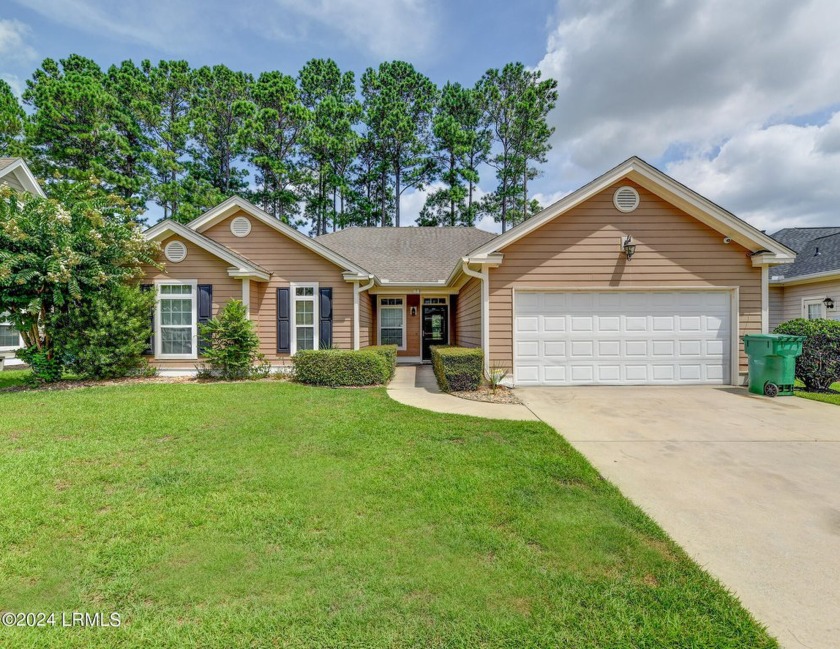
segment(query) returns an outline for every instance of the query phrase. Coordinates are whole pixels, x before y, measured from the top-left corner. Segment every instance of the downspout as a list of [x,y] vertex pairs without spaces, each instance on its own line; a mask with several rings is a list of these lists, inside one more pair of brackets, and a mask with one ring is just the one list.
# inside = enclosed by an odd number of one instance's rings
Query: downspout
[[769,266],[763,265],[761,268],[761,333],[766,335],[769,331]]
[[354,322],[353,345],[353,349],[357,351],[360,347],[360,294],[370,289],[374,284],[374,279],[372,275],[369,278],[369,282],[362,287],[359,282],[354,282]]
[[490,374],[489,343],[489,272],[486,266],[482,265],[482,271],[478,272],[469,268],[469,263],[466,259],[462,259],[462,270],[467,276],[479,279],[481,283],[481,343],[484,359],[484,367],[485,377],[489,378]]

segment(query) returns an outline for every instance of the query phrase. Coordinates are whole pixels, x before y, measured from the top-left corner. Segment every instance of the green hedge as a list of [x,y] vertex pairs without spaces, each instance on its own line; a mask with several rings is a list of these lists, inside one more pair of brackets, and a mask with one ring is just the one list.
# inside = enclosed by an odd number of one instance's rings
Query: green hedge
[[774,333],[805,336],[802,353],[796,360],[796,377],[802,381],[808,391],[828,391],[834,382],[840,381],[840,321],[824,319],[815,319],[811,320],[799,318],[785,322],[776,327]]
[[397,363],[397,345],[382,345],[378,346],[370,346],[360,351],[372,351],[382,355],[384,358],[390,369],[388,380],[392,379],[394,375]]
[[440,346],[431,347],[433,369],[440,389],[445,392],[475,390],[481,385],[483,374],[483,351],[478,348],[471,348]]
[[356,351],[348,350],[330,349],[328,350],[308,350],[297,352],[293,358],[295,380],[310,385],[335,387],[346,386],[363,386],[385,384],[391,379],[392,369],[383,351],[365,349]]

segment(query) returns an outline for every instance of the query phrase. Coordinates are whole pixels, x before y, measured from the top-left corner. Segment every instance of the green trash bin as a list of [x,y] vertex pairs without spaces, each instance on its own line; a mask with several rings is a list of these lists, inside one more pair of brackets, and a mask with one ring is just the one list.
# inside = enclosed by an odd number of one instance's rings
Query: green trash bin
[[749,392],[774,397],[778,395],[794,395],[794,390],[796,358],[801,355],[804,336],[773,334],[748,334],[743,337],[745,352],[748,357]]

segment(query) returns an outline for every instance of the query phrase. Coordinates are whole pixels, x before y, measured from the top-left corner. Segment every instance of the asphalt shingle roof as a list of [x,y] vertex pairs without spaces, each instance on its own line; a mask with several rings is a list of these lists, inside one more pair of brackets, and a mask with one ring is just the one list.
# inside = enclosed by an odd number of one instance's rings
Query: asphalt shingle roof
[[802,248],[815,239],[836,234],[840,234],[840,227],[801,227],[797,228],[787,228],[780,230],[772,235],[772,238],[795,251],[799,252]]
[[380,279],[395,282],[433,282],[446,280],[460,258],[498,235],[474,228],[457,227],[353,227],[316,237],[316,241],[372,273]]
[[782,277],[786,279],[818,273],[840,270],[840,227],[828,227],[826,228],[793,228],[780,231],[772,236],[797,252],[797,257],[794,263],[775,267],[771,271],[772,277]]

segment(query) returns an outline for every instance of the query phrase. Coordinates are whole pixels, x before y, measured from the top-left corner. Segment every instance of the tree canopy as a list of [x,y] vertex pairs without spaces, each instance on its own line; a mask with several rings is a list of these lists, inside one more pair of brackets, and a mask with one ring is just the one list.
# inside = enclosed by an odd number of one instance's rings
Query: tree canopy
[[[557,100],[556,83],[516,62],[486,72],[473,87],[447,81],[440,88],[408,61],[388,61],[366,70],[359,81],[331,59],[310,59],[295,76],[276,70],[254,75],[219,65],[194,68],[185,60],[124,62],[103,69],[90,58],[72,54],[60,60],[45,59],[27,82],[20,102],[8,85],[0,81],[0,155],[23,155],[47,186],[96,178],[95,186],[120,198],[138,221],[149,210],[185,223],[235,193],[247,198],[276,218],[316,234],[354,225],[376,226],[403,225],[404,197],[409,190],[428,190],[418,223],[422,225],[474,225],[482,215],[498,220],[503,230],[528,218],[539,208],[528,189],[546,159],[553,130],[547,119]],[[494,175],[495,187],[490,193],[478,189]]]

